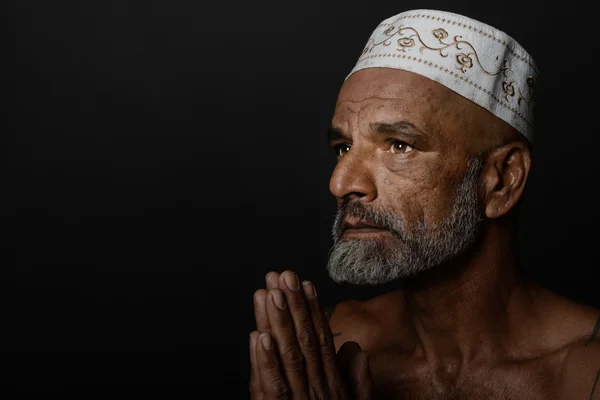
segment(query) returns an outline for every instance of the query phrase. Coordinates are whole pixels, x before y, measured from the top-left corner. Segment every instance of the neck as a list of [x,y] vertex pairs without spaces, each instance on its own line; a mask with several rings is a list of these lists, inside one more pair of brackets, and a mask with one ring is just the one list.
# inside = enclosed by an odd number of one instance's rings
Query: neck
[[501,354],[508,337],[510,324],[509,315],[513,319],[514,304],[520,304],[514,299],[519,295],[521,284],[515,277],[516,258],[515,244],[510,228],[497,223],[486,228],[482,234],[481,239],[473,251],[452,263],[438,267],[406,282],[403,291],[407,306],[407,317],[414,328],[417,347],[425,357],[457,357],[463,361],[472,360],[492,353]]

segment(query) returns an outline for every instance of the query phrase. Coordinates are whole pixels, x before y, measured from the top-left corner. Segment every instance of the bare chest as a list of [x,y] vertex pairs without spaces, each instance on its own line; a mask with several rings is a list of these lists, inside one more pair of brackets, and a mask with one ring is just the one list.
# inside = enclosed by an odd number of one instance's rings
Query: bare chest
[[[385,357],[388,363],[382,366],[376,367],[373,376],[380,399],[443,400],[487,399],[492,400],[518,399],[535,400],[551,400],[556,398],[559,391],[558,369],[553,361],[548,359],[523,362],[509,362],[494,366],[483,366],[464,372],[453,371],[453,368],[433,368],[422,363],[407,360],[397,357],[394,363],[388,353]],[[377,357],[377,352],[372,356]]]
[[470,367],[466,369],[451,361],[444,365],[435,366],[407,355],[405,347],[406,339],[399,336],[385,334],[377,330],[371,330],[368,335],[357,331],[339,334],[335,339],[337,347],[349,340],[358,342],[361,347],[369,352],[371,371],[380,399],[435,400],[504,400],[508,399],[515,400],[549,400],[556,399],[560,388],[560,367],[563,357],[560,352],[529,360],[510,360]]

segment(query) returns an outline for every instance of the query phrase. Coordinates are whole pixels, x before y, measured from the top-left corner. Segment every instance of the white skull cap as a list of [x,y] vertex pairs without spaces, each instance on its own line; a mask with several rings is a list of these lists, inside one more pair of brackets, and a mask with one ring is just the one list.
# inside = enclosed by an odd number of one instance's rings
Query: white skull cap
[[454,13],[424,9],[407,11],[386,19],[376,27],[350,75],[362,69],[382,67],[406,70],[424,76],[445,86],[489,111],[512,126],[533,143],[534,89],[538,74],[537,68],[531,56],[509,35],[482,22]]

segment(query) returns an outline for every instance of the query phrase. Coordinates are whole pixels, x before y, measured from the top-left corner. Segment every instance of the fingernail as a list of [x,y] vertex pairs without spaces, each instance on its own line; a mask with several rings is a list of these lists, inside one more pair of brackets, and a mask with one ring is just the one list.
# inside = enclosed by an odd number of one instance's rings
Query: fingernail
[[260,338],[263,346],[267,351],[270,350],[271,346],[271,339],[269,334],[267,333],[262,333]]
[[258,290],[254,293],[253,297],[253,301],[254,299],[255,304],[260,305],[263,299],[265,299],[261,296],[261,292],[262,291]]
[[294,290],[294,291],[299,289],[299,285],[298,278],[296,274],[292,272],[285,273],[284,280],[287,286],[290,290]]
[[309,281],[303,281],[303,289],[305,294],[307,298],[311,299],[312,298],[316,298],[317,296],[316,290],[313,284]]
[[283,293],[279,290],[272,290],[271,293],[273,300],[275,304],[279,309],[283,310],[286,308],[286,304],[285,299]]
[[269,286],[277,287],[278,285],[277,279],[274,280],[275,275],[273,271],[271,271],[267,273],[265,277],[265,281],[268,287]]

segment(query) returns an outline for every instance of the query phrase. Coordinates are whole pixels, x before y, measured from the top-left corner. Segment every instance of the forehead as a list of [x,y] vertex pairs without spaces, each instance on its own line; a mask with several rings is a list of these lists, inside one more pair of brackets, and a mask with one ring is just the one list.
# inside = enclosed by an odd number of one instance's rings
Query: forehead
[[407,71],[385,68],[371,68],[358,71],[347,79],[340,91],[332,124],[341,129],[349,129],[353,126],[394,119],[401,119],[413,123],[417,128],[434,136],[464,140],[466,131],[470,130],[480,116],[478,106],[442,85],[420,75]]
[[413,96],[417,95],[442,99],[450,97],[453,92],[444,86],[418,74],[403,70],[387,68],[368,68],[356,72],[349,77],[344,84],[340,92],[338,100],[359,102],[367,98],[376,97],[399,100],[406,96]]

